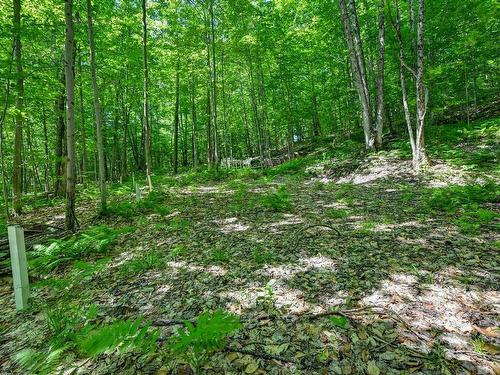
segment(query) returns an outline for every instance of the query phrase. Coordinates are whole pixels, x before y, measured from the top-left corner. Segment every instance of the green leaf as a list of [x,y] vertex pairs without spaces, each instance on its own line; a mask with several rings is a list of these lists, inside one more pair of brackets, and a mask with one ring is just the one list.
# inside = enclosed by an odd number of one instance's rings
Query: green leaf
[[345,328],[348,322],[348,320],[346,317],[338,315],[335,315],[330,317],[330,320],[332,323],[334,325],[341,328]]
[[368,363],[367,372],[370,375],[378,375],[380,374],[380,370],[374,361],[371,361]]

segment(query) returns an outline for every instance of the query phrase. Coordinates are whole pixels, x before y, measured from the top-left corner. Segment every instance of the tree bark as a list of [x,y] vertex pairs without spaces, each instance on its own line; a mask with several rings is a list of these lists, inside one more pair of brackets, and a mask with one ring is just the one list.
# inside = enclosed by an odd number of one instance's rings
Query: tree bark
[[144,70],[143,79],[143,118],[144,140],[144,151],[146,167],[146,173],[149,190],[152,191],[153,187],[151,178],[152,170],[151,143],[151,131],[149,121],[148,98],[149,93],[148,70],[147,43],[147,15],[146,11],[147,7],[147,0],[142,0],[142,13],[143,33],[142,37],[143,47],[143,72]]
[[353,0],[349,0],[350,9],[353,14],[349,16],[345,0],[339,0],[340,9],[344,27],[344,32],[349,52],[350,62],[356,88],[360,102],[361,108],[365,141],[365,145],[367,149],[372,149],[374,145],[374,140],[372,134],[372,127],[370,111],[371,111],[366,76],[366,71],[364,65],[364,57],[362,54],[361,40],[359,34],[359,28],[357,25],[357,17],[355,11],[355,5]]
[[81,176],[81,180],[84,184],[86,180],[86,175],[88,166],[87,143],[86,136],[85,119],[85,115],[83,95],[82,72],[81,55],[82,54],[78,53],[78,62],[80,79],[79,80],[79,88],[80,110],[80,121],[81,131],[82,155]]
[[192,135],[191,139],[192,147],[192,158],[193,168],[196,168],[198,163],[197,142],[197,126],[196,105],[195,101],[196,93],[196,89],[195,78],[193,77],[191,84],[191,109],[192,131]]
[[12,182],[13,186],[14,199],[13,206],[15,215],[21,214],[22,210],[23,161],[22,159],[23,139],[23,118],[24,96],[24,83],[22,62],[21,41],[21,0],[13,0],[14,15],[13,19],[14,33],[14,54],[16,69],[16,101],[14,145],[13,176]]
[[65,52],[65,75],[66,81],[67,113],[67,129],[66,133],[67,141],[67,180],[66,189],[66,215],[65,219],[66,229],[71,230],[77,230],[78,224],[75,212],[75,179],[76,175],[75,156],[75,145],[74,102],[74,35],[73,12],[72,8],[73,4],[73,0],[65,0],[65,13],[66,29]]
[[175,88],[175,93],[176,97],[175,102],[174,127],[174,143],[173,164],[173,168],[174,174],[178,174],[178,156],[179,122],[179,96],[180,98],[179,91],[179,62],[177,62]]
[[378,61],[377,65],[378,69],[377,86],[377,101],[376,124],[376,136],[375,141],[377,149],[382,147],[384,110],[384,61],[385,39],[385,17],[384,10],[385,0],[380,0],[379,7],[379,20],[378,24],[379,33],[378,38],[379,42],[378,57]]
[[105,212],[107,208],[107,198],[106,177],[105,160],[104,145],[102,129],[102,118],[100,101],[99,96],[99,89],[97,83],[96,63],[93,26],[92,13],[92,7],[91,0],[87,0],[87,20],[89,37],[90,55],[90,60],[92,80],[94,108],[95,112],[96,132],[97,143],[98,163],[99,184],[100,190],[101,211]]
[[424,13],[424,0],[419,0],[418,7],[417,45],[417,62],[416,85],[416,102],[417,106],[416,111],[416,153],[414,156],[414,168],[418,173],[427,163],[427,158],[425,149],[424,132],[424,125],[427,106],[427,91],[423,83],[424,67],[424,44],[423,35]]
[[210,14],[210,39],[212,52],[211,57],[211,62],[212,66],[211,70],[212,78],[211,77],[212,84],[211,88],[212,90],[211,94],[212,98],[211,103],[211,114],[213,129],[213,162],[215,163],[216,171],[220,170],[219,169],[218,140],[217,108],[217,82],[216,59],[215,30],[215,19],[213,7],[214,0],[210,0],[209,12]]
[[400,81],[402,96],[402,100],[405,117],[406,122],[409,136],[410,143],[412,150],[412,155],[416,154],[415,142],[413,128],[408,103],[404,69],[405,69],[404,54],[404,47],[401,32],[401,24],[399,12],[399,7],[398,0],[395,0],[395,8],[396,20],[395,22],[396,34],[399,44],[400,75]]
[[61,90],[55,102],[56,122],[55,168],[54,195],[57,197],[64,197],[66,193],[66,139],[65,111],[66,91],[66,84],[64,70],[63,68],[59,78],[61,86]]

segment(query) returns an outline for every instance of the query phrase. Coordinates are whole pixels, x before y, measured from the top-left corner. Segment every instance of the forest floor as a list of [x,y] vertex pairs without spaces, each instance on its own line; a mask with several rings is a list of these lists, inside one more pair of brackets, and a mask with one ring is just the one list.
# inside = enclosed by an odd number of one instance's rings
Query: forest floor
[[[208,374],[494,374],[500,372],[499,204],[498,119],[466,125],[446,125],[429,130],[428,148],[432,163],[425,176],[412,173],[405,142],[392,142],[389,150],[369,155],[357,153],[360,145],[353,141],[316,149],[315,153],[263,172],[251,170],[224,171],[217,180],[208,172],[186,173],[176,177],[156,177],[153,191],[136,203],[131,183],[113,186],[109,213],[98,216],[95,190],[89,189],[81,194],[77,213],[82,225],[81,234],[38,247],[30,254],[31,308],[19,314],[14,310],[10,277],[0,278],[0,373],[149,374],[190,373],[186,364]],[[217,310],[238,316],[241,326],[213,348],[195,346],[175,349],[171,339],[184,320],[195,321],[203,312]],[[82,341],[116,321],[129,322],[143,316],[148,332],[130,337],[155,338],[154,348],[145,349],[122,334],[122,353],[112,347],[94,356]],[[60,225],[65,211],[61,203],[29,212],[19,220]]]

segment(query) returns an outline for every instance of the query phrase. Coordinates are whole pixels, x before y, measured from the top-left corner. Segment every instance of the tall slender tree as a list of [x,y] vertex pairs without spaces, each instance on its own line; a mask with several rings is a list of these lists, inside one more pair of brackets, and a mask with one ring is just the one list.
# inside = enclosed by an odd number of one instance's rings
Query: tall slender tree
[[16,101],[14,145],[14,153],[13,176],[12,182],[13,184],[14,202],[13,206],[15,215],[22,213],[22,197],[23,175],[23,164],[22,160],[23,140],[23,124],[24,90],[24,82],[22,61],[21,30],[21,0],[13,0],[14,15],[13,19],[14,35],[14,54],[16,70]]
[[176,69],[175,90],[175,99],[174,122],[174,133],[173,168],[174,174],[178,174],[178,162],[179,126],[179,108],[180,104],[179,101],[180,97],[179,76],[180,75],[179,70],[179,61],[177,61]]
[[76,192],[75,194],[76,178],[76,165],[75,160],[76,156],[75,147],[74,89],[74,34],[73,11],[73,0],[65,0],[65,19],[66,27],[65,50],[65,69],[66,91],[66,111],[67,127],[66,131],[67,143],[67,157],[66,200],[66,213],[65,222],[67,230],[74,230],[78,229],[78,222],[76,217],[75,208]]
[[147,0],[142,0],[142,16],[143,32],[142,36],[143,54],[143,115],[144,147],[144,151],[146,167],[146,174],[150,192],[153,188],[151,177],[152,171],[151,140],[151,130],[149,120],[148,98],[149,92],[149,87],[147,45]]
[[92,10],[91,0],[87,0],[87,19],[89,40],[90,52],[90,59],[92,82],[96,129],[98,161],[98,169],[100,193],[101,211],[105,212],[107,208],[107,198],[106,177],[105,160],[104,145],[102,127],[102,118],[98,84],[97,83],[97,79],[95,49]]
[[385,40],[385,0],[380,0],[379,4],[378,35],[379,48],[378,49],[378,61],[377,66],[378,70],[377,83],[377,92],[376,125],[376,134],[375,139],[376,147],[379,148],[382,146],[383,129],[384,99],[384,62]]
[[413,158],[414,167],[416,171],[418,171],[427,164],[427,158],[425,150],[424,131],[424,126],[428,97],[427,89],[424,85],[423,79],[424,71],[424,40],[423,36],[424,16],[424,0],[419,0],[418,5],[417,47],[417,61],[416,84],[416,134],[415,147],[416,153]]

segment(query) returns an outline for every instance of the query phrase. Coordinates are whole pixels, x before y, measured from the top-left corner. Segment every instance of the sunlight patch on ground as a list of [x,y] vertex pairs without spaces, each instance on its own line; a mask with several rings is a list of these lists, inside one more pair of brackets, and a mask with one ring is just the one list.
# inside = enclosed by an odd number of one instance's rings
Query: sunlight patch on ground
[[131,260],[134,258],[136,253],[132,251],[125,251],[123,252],[122,252],[110,262],[109,263],[109,267],[112,268],[118,267]]
[[240,314],[243,310],[255,308],[258,299],[268,299],[272,300],[276,308],[285,310],[291,314],[298,314],[306,312],[320,312],[324,310],[321,307],[313,306],[304,300],[304,293],[298,289],[291,288],[278,280],[268,288],[262,287],[250,287],[244,290],[230,291],[221,293],[222,297],[229,298],[231,302],[228,305],[228,309],[232,312]]
[[[438,341],[447,346],[449,355],[461,360],[467,359],[472,362],[478,362],[471,344],[471,335],[478,330],[476,325],[487,320],[498,327],[498,322],[492,319],[500,313],[500,292],[487,290],[447,283],[444,282],[459,271],[451,267],[435,275],[433,284],[420,284],[416,276],[404,274],[395,274],[383,282],[380,288],[364,298],[361,304],[377,308],[382,308],[400,318],[406,327],[400,327],[402,336],[412,340],[404,343],[415,346],[419,343],[425,343],[424,349],[430,349],[434,342]],[[418,339],[408,331],[418,332]],[[444,333],[435,337],[436,331]]]
[[292,278],[295,275],[301,272],[305,272],[310,271],[315,269],[331,271],[335,270],[336,264],[332,259],[321,255],[316,256],[304,258],[300,260],[300,264],[288,265],[282,265],[274,266],[266,265],[263,269],[259,271],[259,274],[275,279],[284,280]]
[[300,224],[304,222],[302,218],[296,215],[290,214],[284,214],[283,217],[284,219],[280,221],[268,224],[267,227],[276,229],[283,226]]
[[222,276],[226,274],[227,270],[219,266],[215,265],[205,267],[192,265],[184,261],[171,261],[167,263],[167,266],[177,271],[186,270],[184,271],[200,272],[204,272],[212,274],[216,276]]
[[395,229],[404,228],[422,228],[425,226],[424,225],[416,221],[408,221],[406,222],[394,224],[377,224],[373,229],[373,231],[378,232],[389,232]]
[[374,157],[369,157],[367,161],[361,169],[338,179],[336,183],[351,183],[356,185],[373,183],[379,180],[391,177],[392,178],[398,177],[403,178],[407,177],[413,173],[412,170],[411,163],[406,160],[401,160],[384,156],[372,156]]
[[232,218],[228,218],[214,221],[220,227],[220,231],[225,234],[228,234],[234,232],[240,232],[248,230],[251,226],[244,224],[240,223],[236,217],[230,217]]
[[348,209],[349,207],[349,206],[343,203],[339,202],[332,202],[334,203],[330,203],[322,205],[323,208],[327,208],[342,209]]

